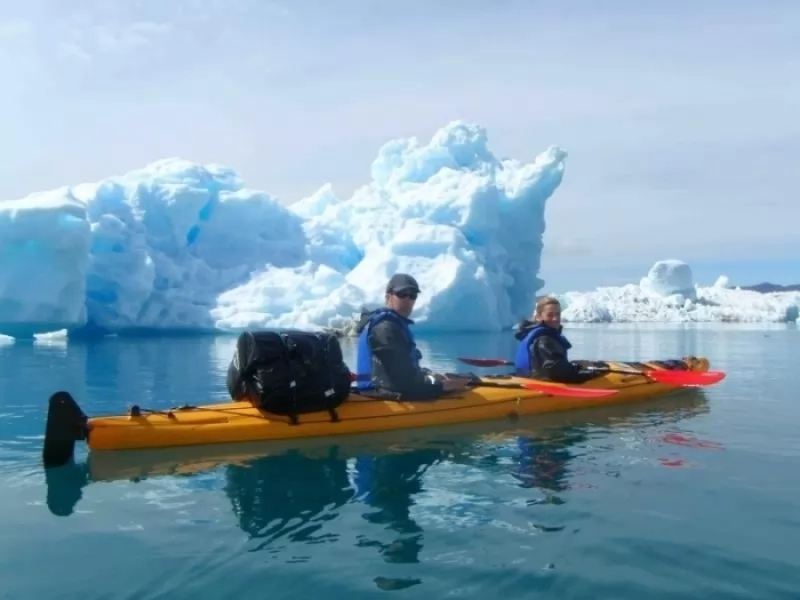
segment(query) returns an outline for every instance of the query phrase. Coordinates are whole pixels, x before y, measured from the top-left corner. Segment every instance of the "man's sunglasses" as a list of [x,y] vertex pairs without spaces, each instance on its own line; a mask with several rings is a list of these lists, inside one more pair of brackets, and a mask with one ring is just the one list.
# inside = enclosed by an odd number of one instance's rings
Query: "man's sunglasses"
[[393,294],[397,297],[401,299],[405,299],[416,300],[418,296],[419,295],[415,292],[401,292]]

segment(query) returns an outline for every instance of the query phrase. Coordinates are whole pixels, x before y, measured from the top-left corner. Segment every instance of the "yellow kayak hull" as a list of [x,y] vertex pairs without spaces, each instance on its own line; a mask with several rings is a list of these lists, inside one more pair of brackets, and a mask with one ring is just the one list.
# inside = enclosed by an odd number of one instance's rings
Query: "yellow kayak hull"
[[[661,396],[679,388],[655,382],[639,374],[607,373],[577,387],[615,389],[620,391],[612,396],[597,398],[578,398],[551,396],[539,392],[516,388],[476,387],[460,395],[424,402],[410,402],[374,399],[354,394],[337,409],[339,421],[334,423],[327,411],[299,415],[299,423],[293,426],[288,418],[262,411],[248,402],[230,402],[175,409],[158,413],[143,412],[139,415],[100,416],[88,418],[87,444],[94,451],[157,448],[307,438],[367,433],[465,423],[637,402]],[[682,360],[687,370],[705,373],[710,368],[707,358],[686,357]],[[488,383],[523,383],[531,380],[513,378],[484,378]],[[628,364],[608,361],[610,369],[631,368]],[[653,369],[665,368],[659,362],[642,363]]]
[[[301,439],[265,441],[166,448],[93,452],[86,460],[88,482],[138,480],[167,475],[187,476],[229,465],[249,466],[266,457],[278,457],[297,450],[308,458],[323,459],[330,456],[333,445],[337,456],[350,457],[361,455],[377,456],[443,448],[457,452],[460,442],[443,442],[441,435],[434,428],[421,428],[413,431],[400,429],[389,432],[369,433],[353,436],[333,436]],[[706,397],[701,390],[690,389],[682,393],[651,398],[644,402],[557,412],[546,415],[523,417],[512,425],[499,420],[448,425],[448,440],[470,440],[462,443],[500,445],[514,442],[519,437],[540,437],[545,440],[553,435],[553,430],[588,426],[623,430],[630,427],[663,427],[681,420],[707,414],[709,409]],[[654,420],[643,418],[644,411],[656,411],[659,417]]]

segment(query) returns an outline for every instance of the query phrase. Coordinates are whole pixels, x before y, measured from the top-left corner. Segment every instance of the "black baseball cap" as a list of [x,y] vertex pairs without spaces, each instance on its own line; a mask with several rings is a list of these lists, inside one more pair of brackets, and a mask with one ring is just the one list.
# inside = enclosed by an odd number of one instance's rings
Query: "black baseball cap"
[[417,293],[421,291],[417,282],[413,277],[407,274],[399,273],[392,276],[387,285],[386,289],[386,293],[397,293],[403,291],[413,291]]

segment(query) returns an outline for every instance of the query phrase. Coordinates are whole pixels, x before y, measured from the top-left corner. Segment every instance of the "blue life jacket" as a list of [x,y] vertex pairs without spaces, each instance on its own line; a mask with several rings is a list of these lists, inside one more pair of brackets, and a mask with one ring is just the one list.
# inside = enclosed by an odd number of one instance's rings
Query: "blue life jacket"
[[538,324],[530,329],[527,335],[519,342],[515,357],[515,375],[522,377],[530,377],[532,368],[530,353],[529,348],[537,338],[543,335],[550,337],[556,340],[564,347],[566,357],[566,352],[571,348],[571,344],[561,333],[561,329],[557,330],[543,324]]
[[372,382],[372,354],[368,337],[371,330],[377,323],[385,319],[391,319],[400,326],[409,340],[411,347],[411,361],[417,369],[422,356],[416,345],[415,340],[410,328],[411,321],[404,318],[391,309],[380,309],[371,317],[359,336],[356,370],[357,377],[356,384],[357,389],[363,391],[375,388]]
[[368,455],[358,455],[355,460],[355,467],[351,474],[350,482],[355,492],[356,499],[369,504],[374,495],[375,483],[375,463],[376,457]]

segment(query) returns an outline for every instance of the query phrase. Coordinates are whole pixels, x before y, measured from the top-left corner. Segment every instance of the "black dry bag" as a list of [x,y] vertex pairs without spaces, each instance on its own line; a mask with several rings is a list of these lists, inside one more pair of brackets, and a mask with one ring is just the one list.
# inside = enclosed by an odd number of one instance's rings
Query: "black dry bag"
[[242,333],[237,340],[236,350],[227,373],[227,389],[234,400],[247,397],[265,411],[290,417],[292,424],[298,424],[297,415],[325,410],[329,412],[333,421],[339,421],[335,409],[346,400],[350,392],[351,380],[349,369],[344,361],[339,341],[333,334],[297,331],[260,331]]

